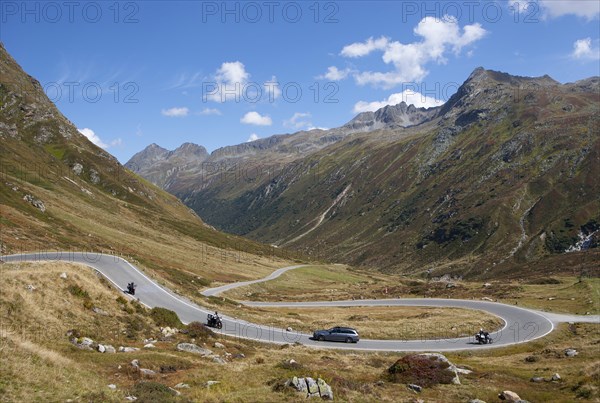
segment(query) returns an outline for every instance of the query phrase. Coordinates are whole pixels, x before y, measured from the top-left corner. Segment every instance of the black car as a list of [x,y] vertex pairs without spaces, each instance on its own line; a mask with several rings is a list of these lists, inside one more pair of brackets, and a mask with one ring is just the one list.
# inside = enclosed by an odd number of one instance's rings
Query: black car
[[318,330],[313,333],[313,339],[320,341],[342,341],[348,343],[357,343],[359,340],[359,335],[356,329],[345,327],[334,327],[327,330]]

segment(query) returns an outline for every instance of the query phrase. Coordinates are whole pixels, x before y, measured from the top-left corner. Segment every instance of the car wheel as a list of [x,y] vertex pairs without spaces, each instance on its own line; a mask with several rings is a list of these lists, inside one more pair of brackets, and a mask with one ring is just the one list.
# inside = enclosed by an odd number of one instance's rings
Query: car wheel
[[345,342],[347,343],[351,343],[352,342],[352,338],[348,337],[349,338],[346,338]]
[[323,335],[321,335],[318,337],[318,341],[324,341],[325,340]]

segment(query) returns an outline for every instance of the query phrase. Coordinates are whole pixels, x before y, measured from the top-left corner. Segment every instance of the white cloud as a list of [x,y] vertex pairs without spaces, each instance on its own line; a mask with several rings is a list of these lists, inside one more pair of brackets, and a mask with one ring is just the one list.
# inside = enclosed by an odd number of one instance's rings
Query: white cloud
[[249,81],[251,75],[247,72],[244,64],[238,60],[234,62],[224,62],[218,70],[203,84],[203,99],[221,103],[232,101],[238,102],[245,101],[251,103],[255,103],[262,100],[267,100],[272,103],[281,96],[281,90],[277,77],[273,75],[270,79],[262,83]]
[[348,57],[359,57],[364,56],[376,50],[383,51],[382,59],[384,63],[393,65],[394,70],[386,72],[373,72],[369,71],[357,72],[353,74],[357,84],[362,85],[370,84],[385,88],[391,88],[405,82],[421,81],[428,73],[425,67],[427,63],[434,62],[441,64],[448,62],[445,56],[449,51],[458,56],[463,48],[474,43],[484,37],[487,32],[479,23],[465,26],[461,29],[456,18],[445,15],[443,19],[428,17],[423,18],[413,30],[416,35],[422,37],[422,41],[405,44],[382,37],[376,40],[369,38],[365,43],[354,43],[343,48],[341,55]]
[[255,133],[252,133],[249,137],[247,141],[248,142],[252,142],[257,140],[261,138]]
[[370,53],[376,50],[383,50],[388,46],[389,39],[383,36],[377,39],[373,39],[373,37],[368,38],[365,42],[359,43],[355,43],[345,46],[342,50],[340,54],[345,57],[349,57],[353,58],[366,56]]
[[277,99],[281,96],[281,91],[279,83],[276,76],[272,76],[272,78],[263,84],[265,93],[264,97],[270,101],[268,102],[272,102]]
[[574,42],[573,47],[573,51],[571,55],[573,58],[577,59],[600,60],[600,48],[592,46],[592,40],[588,37],[589,38],[580,39]]
[[538,0],[532,5],[532,0],[509,0],[508,3],[513,8],[512,13],[519,12],[524,19],[527,15],[533,18],[540,16],[544,19],[547,18],[557,18],[566,15],[573,15],[591,20],[600,17],[600,3],[596,0]]
[[563,15],[572,14],[580,17],[584,17],[589,19],[596,18],[600,15],[600,3],[596,0],[539,0],[542,6],[550,17],[558,17]]
[[245,69],[244,64],[239,61],[233,62],[224,62],[214,75],[214,81],[210,83],[205,83],[208,93],[207,91],[206,97],[210,100],[217,102],[225,102],[229,100],[233,100],[238,101],[242,99],[244,88],[249,80],[250,75]]
[[304,128],[309,128],[314,127],[312,123],[309,118],[311,117],[311,113],[306,113],[296,112],[291,118],[283,122],[284,127],[288,127],[293,128],[297,130]]
[[241,118],[240,122],[246,124],[256,125],[261,126],[269,126],[272,124],[272,120],[268,115],[262,116],[257,112],[253,111],[247,113]]
[[190,110],[186,107],[172,107],[174,108],[166,109],[162,109],[160,113],[164,116],[171,117],[184,117],[188,115],[189,111]]
[[351,69],[347,68],[342,70],[339,69],[335,66],[330,66],[325,74],[315,77],[318,79],[326,79],[332,81],[337,81],[342,80],[348,77],[351,72]]
[[234,62],[228,62],[222,63],[221,67],[217,70],[216,77],[218,81],[226,82],[231,83],[244,83],[248,81],[249,75],[245,70],[244,64],[238,61]]
[[395,105],[404,102],[409,105],[412,104],[418,107],[423,107],[428,108],[441,105],[445,102],[431,97],[428,97],[418,92],[407,89],[402,92],[391,94],[388,98],[381,101],[375,101],[371,102],[359,101],[354,106],[353,112],[358,113],[370,111],[375,111],[388,105]]
[[109,147],[109,145],[103,142],[98,135],[96,135],[94,131],[92,129],[86,128],[82,128],[84,129],[78,129],[78,131],[90,140],[93,144],[97,145],[97,146],[105,149]]
[[219,109],[213,108],[206,108],[201,111],[197,113],[200,115],[222,115],[221,111]]
[[120,146],[124,143],[123,142],[121,138],[117,138],[117,139],[111,141],[110,143],[110,147],[119,146]]

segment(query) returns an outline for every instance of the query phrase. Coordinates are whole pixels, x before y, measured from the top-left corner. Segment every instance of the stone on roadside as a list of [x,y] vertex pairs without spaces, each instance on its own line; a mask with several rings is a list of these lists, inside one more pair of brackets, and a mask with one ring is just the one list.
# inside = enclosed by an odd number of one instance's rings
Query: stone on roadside
[[522,400],[519,396],[519,395],[512,391],[507,390],[502,392],[501,392],[498,396],[500,400],[505,400],[505,401],[514,403],[518,402]]
[[119,353],[120,352],[126,353],[139,351],[139,348],[133,347],[126,347],[120,346],[118,349]]
[[333,400],[333,392],[331,386],[326,383],[323,379],[319,378],[318,377],[317,383],[319,390],[319,392],[321,399],[326,400]]
[[219,342],[215,342],[213,346],[216,348],[223,349],[225,348],[225,344],[224,346],[223,344]]
[[88,350],[95,350],[97,346],[95,342],[91,339],[87,337],[82,337],[80,338],[72,338],[71,341],[75,346],[81,349]]
[[180,331],[176,328],[166,327],[161,327],[160,330],[164,337],[169,337],[173,336],[179,332]]
[[324,400],[333,400],[333,392],[330,386],[323,379],[319,378],[315,381],[312,377],[294,377],[285,382],[286,386],[291,388],[302,394],[306,397],[319,397]]
[[141,375],[144,377],[149,378],[153,378],[156,376],[156,372],[150,369],[142,368],[139,369]]
[[211,350],[197,346],[197,345],[190,343],[179,343],[177,346],[177,350],[181,351],[186,352],[197,354],[204,356],[212,355],[213,353]]
[[109,316],[109,314],[105,311],[100,308],[96,307],[93,307],[92,310],[95,313],[104,316]]
[[307,388],[309,396],[314,396],[319,394],[319,389],[317,383],[314,379],[310,377],[306,377],[305,380],[306,380]]
[[223,365],[227,363],[224,359],[218,356],[213,356],[212,359],[213,362],[219,364]]

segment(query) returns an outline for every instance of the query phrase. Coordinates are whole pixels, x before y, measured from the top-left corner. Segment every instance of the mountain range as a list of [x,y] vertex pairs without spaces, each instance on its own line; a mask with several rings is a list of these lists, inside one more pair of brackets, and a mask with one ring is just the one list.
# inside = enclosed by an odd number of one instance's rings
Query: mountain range
[[580,258],[582,268],[597,249],[600,217],[600,138],[599,133],[600,79],[595,77],[564,85],[548,77],[521,77],[477,67],[445,104],[427,110],[403,103],[360,114],[346,124],[336,129],[304,131],[271,137],[216,150],[209,155],[203,147],[187,144],[171,152],[152,144],[124,165],[175,195],[212,226],[225,231],[318,257],[394,272],[448,272],[474,276],[510,271],[564,266],[563,257],[575,249],[580,239],[589,239]]

